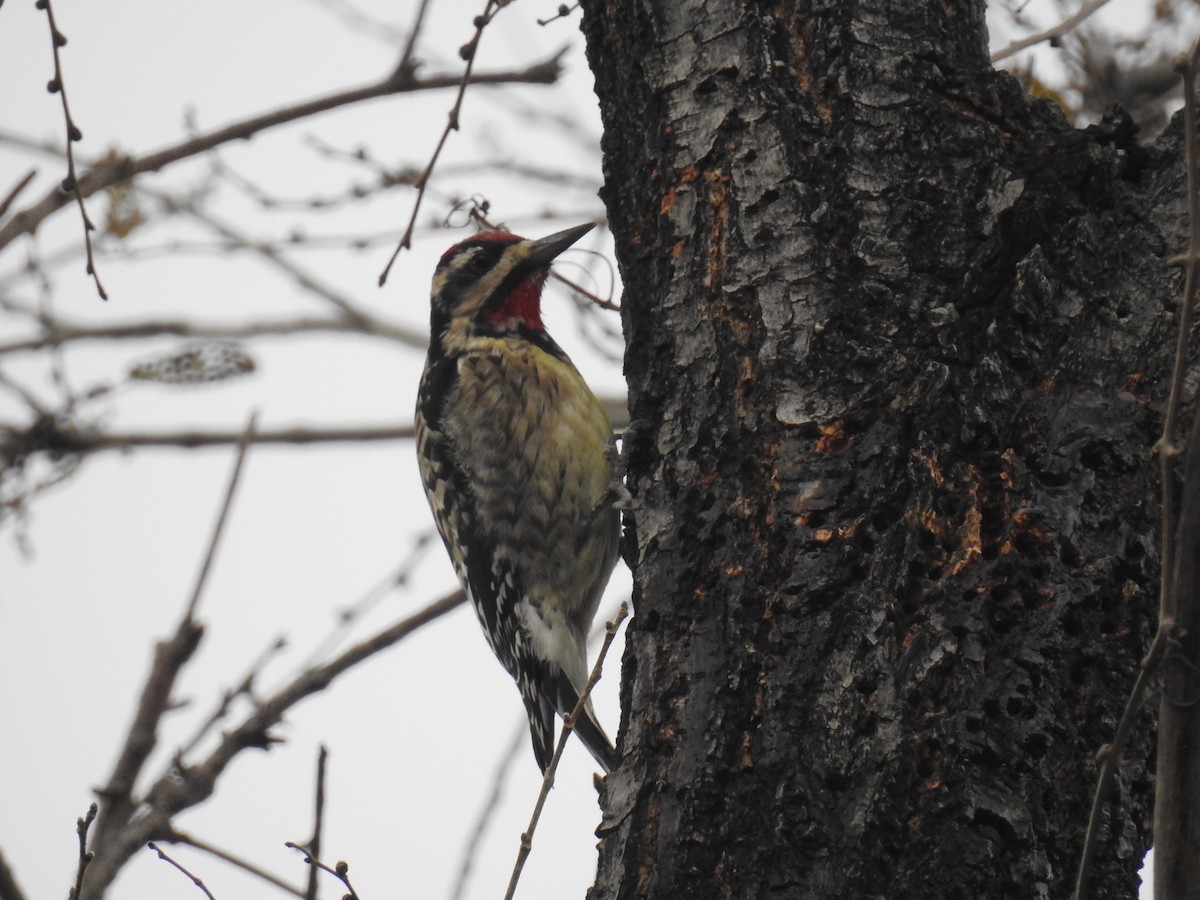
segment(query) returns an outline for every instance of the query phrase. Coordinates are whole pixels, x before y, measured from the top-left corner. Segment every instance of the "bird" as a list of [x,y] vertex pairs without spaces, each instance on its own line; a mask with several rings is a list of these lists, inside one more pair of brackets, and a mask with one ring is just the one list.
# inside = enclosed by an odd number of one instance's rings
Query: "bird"
[[[416,444],[421,480],[439,532],[494,654],[516,682],[528,716],[535,759],[544,774],[554,752],[557,714],[564,717],[574,709],[587,681],[586,638],[619,553],[620,513],[607,499],[614,479],[613,430],[607,412],[542,322],[541,295],[553,261],[594,227],[590,222],[533,241],[505,231],[482,231],[450,247],[441,257],[432,279],[430,344],[420,383],[416,411]],[[588,700],[573,729],[607,775],[619,758]]]

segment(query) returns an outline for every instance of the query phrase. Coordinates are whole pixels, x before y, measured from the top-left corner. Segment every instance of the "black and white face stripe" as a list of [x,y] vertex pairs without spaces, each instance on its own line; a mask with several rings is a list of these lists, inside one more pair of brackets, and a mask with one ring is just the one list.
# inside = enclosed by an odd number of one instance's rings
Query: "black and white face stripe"
[[523,255],[515,253],[504,259],[512,245],[523,242],[521,237],[500,233],[487,233],[488,237],[476,237],[457,244],[443,256],[434,273],[432,294],[435,304],[440,304],[447,315],[470,314],[483,308],[505,285],[505,276],[512,271]]
[[501,307],[521,282],[540,272],[547,272],[555,259],[594,226],[591,222],[534,240],[530,240],[505,232],[482,232],[450,248],[442,257],[435,271],[433,283],[434,306],[447,318],[475,316],[478,312]]

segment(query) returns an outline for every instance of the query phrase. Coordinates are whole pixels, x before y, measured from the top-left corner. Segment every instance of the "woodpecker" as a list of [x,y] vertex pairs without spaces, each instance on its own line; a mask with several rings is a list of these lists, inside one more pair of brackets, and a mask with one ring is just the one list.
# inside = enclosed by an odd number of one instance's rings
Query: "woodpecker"
[[[493,652],[517,684],[528,715],[536,760],[543,773],[553,755],[556,713],[565,717],[576,705],[587,678],[586,637],[618,554],[619,512],[604,500],[613,480],[610,418],[565,353],[545,330],[541,316],[541,293],[553,260],[594,226],[588,223],[535,241],[498,231],[481,232],[445,251],[432,278],[430,347],[420,384],[416,414],[416,444],[421,477],[439,532]],[[617,755],[588,702],[574,729],[606,774],[616,765]]]

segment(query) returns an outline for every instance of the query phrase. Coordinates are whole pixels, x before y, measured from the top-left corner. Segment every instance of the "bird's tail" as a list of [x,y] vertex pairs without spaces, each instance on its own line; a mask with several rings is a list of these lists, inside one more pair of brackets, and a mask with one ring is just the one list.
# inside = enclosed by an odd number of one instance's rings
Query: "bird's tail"
[[575,724],[573,729],[607,776],[617,765],[619,760],[614,745],[598,722],[589,701],[585,706]]
[[[553,755],[555,737],[554,712],[565,718],[578,704],[578,693],[564,672],[559,671],[554,679],[552,692],[541,693],[533,703],[527,701],[536,760],[544,773]],[[589,698],[573,729],[607,776],[615,768],[619,760],[615,747],[599,723]],[[553,707],[548,701],[551,696],[555,699]]]

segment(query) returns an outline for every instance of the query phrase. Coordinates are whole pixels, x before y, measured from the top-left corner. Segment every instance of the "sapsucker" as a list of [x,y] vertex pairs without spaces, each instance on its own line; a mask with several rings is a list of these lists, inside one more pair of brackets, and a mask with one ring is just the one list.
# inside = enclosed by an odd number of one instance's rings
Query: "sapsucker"
[[[586,637],[618,553],[619,513],[603,501],[614,478],[609,446],[613,430],[606,412],[565,353],[545,330],[541,317],[541,293],[553,259],[591,229],[590,223],[532,241],[505,232],[481,232],[443,253],[433,278],[430,346],[419,390],[416,417],[417,452],[423,484],[439,531],[494,653],[517,683],[528,714],[536,760],[544,772],[554,752],[555,713],[566,716],[574,707],[587,678]],[[576,724],[576,732],[607,773],[618,758],[589,704]]]

